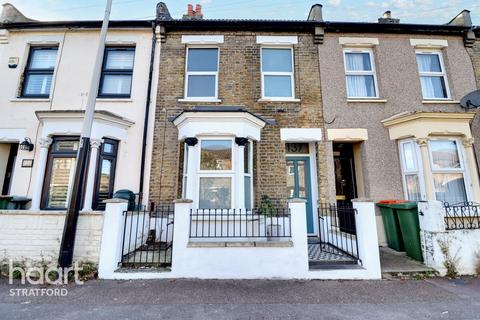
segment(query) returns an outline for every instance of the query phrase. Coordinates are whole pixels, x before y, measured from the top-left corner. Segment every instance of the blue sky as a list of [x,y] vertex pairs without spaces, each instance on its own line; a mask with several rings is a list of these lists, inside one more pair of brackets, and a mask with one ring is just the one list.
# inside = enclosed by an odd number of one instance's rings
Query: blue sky
[[[324,5],[324,19],[332,21],[356,21],[373,22],[387,10],[391,10],[394,17],[400,18],[403,23],[426,23],[441,24],[447,22],[464,8],[472,11],[473,24],[480,25],[480,0],[454,0],[446,1],[424,0],[387,0],[383,1],[373,0],[362,1],[346,0],[324,0],[319,2]],[[316,1],[300,0],[198,0],[194,1],[172,0],[166,0],[167,5],[172,15],[176,18],[180,18],[185,11],[188,3],[194,4],[201,3],[206,18],[246,18],[287,19],[305,19],[311,6]],[[67,0],[6,0],[18,7],[28,17],[40,20],[61,20],[102,19],[105,0],[85,0],[81,1]],[[157,0],[113,0],[112,19],[147,19],[153,17]]]

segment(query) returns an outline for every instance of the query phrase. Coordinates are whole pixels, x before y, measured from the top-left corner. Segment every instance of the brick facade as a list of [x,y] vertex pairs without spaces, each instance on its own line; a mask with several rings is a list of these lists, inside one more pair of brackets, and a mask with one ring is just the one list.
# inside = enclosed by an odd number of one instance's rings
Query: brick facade
[[[470,56],[474,70],[477,86],[480,90],[480,32],[477,32],[476,38],[477,38],[472,48],[466,48]],[[476,136],[480,135],[480,110],[478,110],[477,115],[473,121],[472,126],[472,133]],[[477,160],[478,167],[480,168],[480,148],[478,145],[480,141],[476,141],[475,149]]]
[[[267,125],[262,129],[261,140],[254,144],[254,180],[255,200],[257,206],[262,195],[267,195],[280,205],[286,205],[286,174],[285,143],[280,140],[280,128],[323,128],[322,105],[317,47],[314,43],[313,35],[308,33],[298,34],[298,45],[294,45],[295,75],[295,95],[301,102],[259,102],[261,95],[260,47],[256,42],[256,36],[267,34],[245,31],[216,32],[224,36],[224,43],[217,45],[220,49],[218,97],[222,103],[194,103],[180,102],[184,95],[185,65],[186,45],[181,43],[181,34],[195,34],[195,32],[171,32],[166,34],[166,42],[162,44],[160,64],[159,85],[155,120],[154,143],[150,189],[150,200],[156,202],[170,202],[180,196],[180,180],[183,142],[178,141],[178,129],[167,119],[185,110],[190,109],[196,105],[244,105],[247,110],[265,118],[276,120],[276,125]],[[319,200],[325,202],[328,188],[325,171],[325,148],[323,143],[317,143]]]

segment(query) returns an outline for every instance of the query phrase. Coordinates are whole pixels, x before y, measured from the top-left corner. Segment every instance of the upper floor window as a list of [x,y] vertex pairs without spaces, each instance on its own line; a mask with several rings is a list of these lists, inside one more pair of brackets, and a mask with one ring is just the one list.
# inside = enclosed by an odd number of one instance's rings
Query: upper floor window
[[347,91],[347,96],[350,98],[374,98],[378,97],[377,83],[373,54],[370,50],[344,50],[344,55]]
[[443,60],[440,52],[416,52],[416,58],[419,72],[423,98],[426,99],[449,99],[449,93]]
[[30,49],[29,56],[24,75],[24,79],[21,96],[28,98],[48,98],[50,95],[52,80],[55,68],[58,49],[57,47],[31,47]]
[[262,98],[282,98],[293,99],[294,95],[293,48],[261,48],[261,62],[262,84]]
[[128,98],[131,94],[133,71],[134,64],[135,48],[131,47],[110,47],[105,49],[105,55],[102,70],[98,97]]
[[218,95],[218,80],[219,58],[219,48],[187,48],[186,78],[185,91],[185,98],[190,99],[201,99],[205,100],[212,99],[216,99]]

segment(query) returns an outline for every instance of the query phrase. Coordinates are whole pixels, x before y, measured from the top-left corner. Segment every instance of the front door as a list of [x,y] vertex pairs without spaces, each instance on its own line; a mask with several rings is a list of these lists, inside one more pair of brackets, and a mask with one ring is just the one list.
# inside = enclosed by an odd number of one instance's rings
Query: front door
[[309,157],[287,157],[287,192],[288,199],[298,198],[306,200],[306,209],[307,231],[310,234],[314,233],[314,224],[312,204],[311,193],[310,168],[310,161]]

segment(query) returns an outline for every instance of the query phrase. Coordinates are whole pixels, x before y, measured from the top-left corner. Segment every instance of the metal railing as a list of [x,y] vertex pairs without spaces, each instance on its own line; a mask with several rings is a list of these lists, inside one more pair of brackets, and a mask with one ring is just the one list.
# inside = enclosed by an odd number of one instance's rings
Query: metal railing
[[444,203],[445,215],[445,220],[446,230],[478,229],[480,229],[480,204],[472,202],[467,202],[463,203],[455,204]]
[[355,217],[358,211],[350,205],[352,204],[319,204],[318,210],[320,250],[326,252],[333,254],[344,254],[358,260],[359,259],[357,238],[356,233],[356,228]]
[[232,239],[236,238],[237,240],[248,239],[252,240],[256,238],[257,240],[291,238],[291,217],[289,209],[271,209],[266,215],[257,209],[197,209],[190,212],[190,229],[189,236],[193,239],[207,238],[212,239]]
[[173,239],[174,209],[172,205],[159,205],[155,207],[152,203],[150,210],[146,210],[143,206],[137,206],[134,211],[124,211],[124,224],[122,250],[122,258],[121,265],[124,267],[166,267],[171,266],[173,243]]

